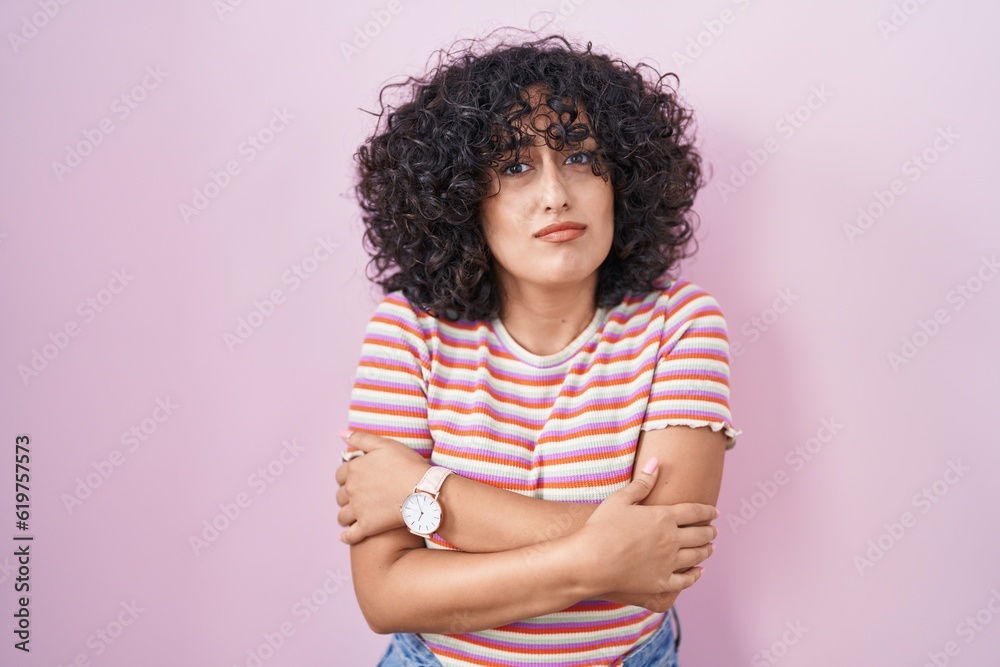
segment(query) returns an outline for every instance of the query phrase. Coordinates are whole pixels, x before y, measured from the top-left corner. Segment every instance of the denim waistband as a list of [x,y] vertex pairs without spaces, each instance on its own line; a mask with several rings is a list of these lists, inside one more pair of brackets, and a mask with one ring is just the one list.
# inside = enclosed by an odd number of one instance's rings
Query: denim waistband
[[[610,664],[619,667],[678,667],[677,657],[680,641],[680,624],[676,609],[672,607],[663,617],[662,621],[654,632],[644,641],[620,659]],[[376,667],[441,667],[441,662],[437,659],[417,633],[395,633],[389,646]]]

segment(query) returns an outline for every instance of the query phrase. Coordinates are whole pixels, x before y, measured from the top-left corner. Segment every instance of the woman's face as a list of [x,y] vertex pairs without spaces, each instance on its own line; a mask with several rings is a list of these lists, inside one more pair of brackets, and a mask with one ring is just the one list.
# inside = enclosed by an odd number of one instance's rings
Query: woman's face
[[[591,165],[597,145],[593,135],[581,144],[557,151],[546,145],[542,137],[532,134],[533,145],[522,152],[521,159],[503,163],[492,176],[492,194],[481,203],[482,223],[487,242],[494,257],[497,276],[506,293],[521,286],[562,287],[596,285],[597,270],[610,252],[614,231],[614,194],[611,182],[593,174]],[[530,124],[540,130],[554,117],[551,111],[544,106]],[[590,126],[585,113],[581,113],[577,121]]]

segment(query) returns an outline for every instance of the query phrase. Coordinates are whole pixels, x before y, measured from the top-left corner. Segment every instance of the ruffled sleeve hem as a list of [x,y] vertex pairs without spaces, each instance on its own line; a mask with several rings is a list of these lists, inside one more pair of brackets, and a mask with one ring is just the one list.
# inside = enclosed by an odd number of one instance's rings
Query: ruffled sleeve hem
[[682,425],[694,428],[707,426],[714,432],[723,432],[727,439],[726,448],[727,452],[735,446],[738,437],[744,432],[727,422],[679,418],[668,418],[652,422],[647,422],[642,425],[642,430],[655,430],[664,428],[671,425]]

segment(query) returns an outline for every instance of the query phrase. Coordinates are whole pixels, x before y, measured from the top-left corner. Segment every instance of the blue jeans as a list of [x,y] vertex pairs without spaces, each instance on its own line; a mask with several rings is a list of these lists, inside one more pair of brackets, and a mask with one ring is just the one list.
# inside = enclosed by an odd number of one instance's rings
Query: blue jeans
[[[677,657],[680,641],[680,623],[676,610],[673,606],[664,616],[664,620],[654,632],[642,643],[625,656],[621,667],[679,667]],[[395,633],[390,644],[376,667],[441,667],[441,664],[418,635],[411,633]],[[677,625],[676,634],[671,623],[671,616]]]

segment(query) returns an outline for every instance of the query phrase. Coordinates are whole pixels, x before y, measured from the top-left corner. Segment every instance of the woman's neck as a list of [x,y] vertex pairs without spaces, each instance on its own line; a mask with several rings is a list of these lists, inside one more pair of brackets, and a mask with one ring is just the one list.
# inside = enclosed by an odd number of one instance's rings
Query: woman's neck
[[515,286],[505,285],[502,291],[503,301],[500,318],[509,335],[524,349],[534,354],[545,356],[557,353],[571,343],[592,322],[595,312],[596,274],[586,282],[570,286],[554,288],[548,286],[519,284]]

